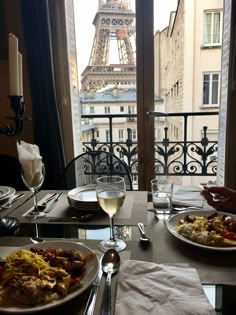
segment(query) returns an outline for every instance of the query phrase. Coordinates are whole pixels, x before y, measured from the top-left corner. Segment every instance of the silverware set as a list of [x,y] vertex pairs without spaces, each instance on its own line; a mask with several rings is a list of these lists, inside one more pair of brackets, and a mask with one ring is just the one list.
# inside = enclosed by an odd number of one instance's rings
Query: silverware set
[[[43,203],[39,203],[37,206],[39,211],[46,214],[50,212],[54,207],[57,201],[59,200],[63,193],[62,192],[60,193],[55,193],[49,196]],[[51,203],[48,207],[48,203],[51,202]],[[33,213],[29,213],[30,215],[32,214],[33,216]]]
[[99,271],[97,276],[93,283],[85,309],[83,315],[93,315],[98,291],[100,285],[103,273],[107,274],[106,280],[106,284],[103,296],[101,315],[112,315],[112,299],[111,282],[112,274],[116,273],[119,269],[120,265],[120,257],[117,251],[113,249],[109,249],[100,259]]
[[12,204],[24,196],[24,193],[20,193],[22,194],[16,196],[12,199],[0,206],[0,210],[1,209],[5,210],[10,208]]

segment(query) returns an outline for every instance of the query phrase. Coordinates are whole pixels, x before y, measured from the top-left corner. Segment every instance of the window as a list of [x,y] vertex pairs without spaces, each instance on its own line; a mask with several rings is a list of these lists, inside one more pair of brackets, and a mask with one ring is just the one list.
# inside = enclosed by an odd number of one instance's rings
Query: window
[[[128,106],[128,114],[135,114],[135,106]],[[134,121],[135,119],[135,117],[128,117],[128,121]]]
[[120,112],[124,112],[124,106],[120,106]]
[[119,131],[119,141],[123,141],[124,139],[124,130],[122,129],[120,130]]
[[219,105],[219,81],[220,77],[219,73],[204,73],[203,76],[203,105]]
[[111,107],[105,106],[104,111],[105,109],[105,113],[110,113],[110,108]]
[[207,12],[206,11],[204,21],[205,19],[204,32],[204,46],[214,46],[221,45],[222,23],[222,11],[217,11],[219,12]]
[[136,129],[132,129],[130,130],[131,132],[131,138],[132,140],[136,140],[137,138],[137,134]]
[[94,114],[95,112],[94,106],[91,106],[90,109],[90,114]]
[[109,130],[106,130],[106,142],[109,142],[110,140],[110,135]]
[[96,131],[97,138],[99,138],[99,130]]

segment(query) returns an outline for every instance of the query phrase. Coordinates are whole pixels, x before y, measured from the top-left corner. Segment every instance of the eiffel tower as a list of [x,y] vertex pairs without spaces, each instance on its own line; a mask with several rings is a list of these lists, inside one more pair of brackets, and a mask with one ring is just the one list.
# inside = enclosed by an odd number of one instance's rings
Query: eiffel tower
[[[95,28],[95,32],[89,63],[89,65],[83,70],[81,82],[82,90],[89,89],[97,89],[105,86],[108,84],[112,84],[116,85],[121,84],[136,84],[136,75],[135,44],[135,27],[134,23],[135,19],[135,14],[131,9],[129,0],[98,0],[98,10],[93,21]],[[114,64],[109,62],[111,53],[114,57],[114,52],[111,51],[111,41],[116,41],[117,45],[118,63]]]

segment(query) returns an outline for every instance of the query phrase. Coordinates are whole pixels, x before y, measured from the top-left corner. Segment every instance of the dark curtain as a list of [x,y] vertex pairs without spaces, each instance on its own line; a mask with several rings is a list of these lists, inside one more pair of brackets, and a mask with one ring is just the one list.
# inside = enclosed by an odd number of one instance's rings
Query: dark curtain
[[43,187],[45,189],[54,189],[58,188],[59,179],[65,166],[65,160],[59,115],[58,104],[55,87],[55,77],[53,64],[52,29],[51,27],[49,1],[45,0],[32,1],[26,0],[21,0],[22,17],[24,34],[25,45],[26,49],[32,100],[32,104],[34,136],[34,141],[39,147],[45,165],[46,173],[45,181]]

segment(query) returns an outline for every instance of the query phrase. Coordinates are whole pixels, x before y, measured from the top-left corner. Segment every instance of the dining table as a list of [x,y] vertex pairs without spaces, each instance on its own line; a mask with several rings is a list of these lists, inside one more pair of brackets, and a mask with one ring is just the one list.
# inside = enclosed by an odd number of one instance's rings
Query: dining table
[[[167,228],[166,223],[169,217],[157,217],[152,210],[151,194],[146,191],[128,191],[121,212],[114,216],[114,235],[124,240],[127,247],[120,253],[121,261],[132,260],[174,266],[186,266],[196,269],[207,297],[215,309],[217,314],[223,315],[234,314],[234,298],[236,291],[236,249],[231,251],[211,250],[185,242],[175,237]],[[11,216],[18,219],[19,227],[13,235],[0,235],[0,257],[5,256],[14,250],[30,244],[34,245],[31,239],[38,238],[47,241],[53,241],[72,242],[85,245],[95,252],[99,259],[103,254],[98,247],[100,241],[109,237],[109,219],[107,214],[101,211],[86,217],[86,211],[71,207],[68,201],[68,190],[41,190],[38,194],[39,203],[48,198],[53,193],[62,193],[61,197],[52,207],[45,217],[36,219],[28,214],[33,208],[33,199],[31,191],[16,191],[17,195],[24,193],[24,196],[15,202],[7,209],[2,208],[0,211],[1,217]],[[79,315],[84,313],[84,309],[91,289],[91,285],[82,294],[71,300],[52,309],[37,312],[37,314],[61,314]],[[106,285],[106,275],[103,274],[97,297],[94,314],[101,314],[103,293]],[[119,270],[112,278],[112,308],[115,313],[117,283],[119,275]],[[139,222],[143,223],[146,234],[150,240],[145,242],[140,240]]]

